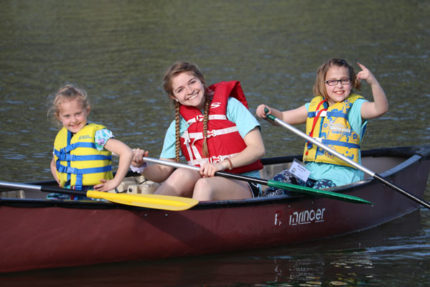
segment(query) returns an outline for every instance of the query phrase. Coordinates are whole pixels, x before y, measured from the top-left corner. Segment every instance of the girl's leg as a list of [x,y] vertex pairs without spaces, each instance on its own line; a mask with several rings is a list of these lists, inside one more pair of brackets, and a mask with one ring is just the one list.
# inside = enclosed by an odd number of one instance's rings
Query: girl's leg
[[[302,184],[297,182],[297,180],[293,174],[291,174],[288,170],[284,170],[274,176],[273,180],[276,181],[284,183],[295,184]],[[264,190],[263,189],[262,195],[265,196],[273,196],[288,195],[292,197],[295,195],[291,193],[292,192],[280,188],[274,187],[270,187]]]
[[315,181],[311,187],[315,189],[325,189],[333,187],[336,187],[336,185],[332,180],[328,179],[322,179]]
[[194,185],[200,177],[199,172],[193,171],[187,169],[179,168],[174,171],[157,189],[154,194],[168,195],[188,197],[192,197]]
[[226,178],[216,176],[214,177],[202,178],[198,179],[194,187],[193,198],[202,201],[216,200],[239,199],[243,199],[252,198],[252,194],[248,183],[247,182],[228,179]]

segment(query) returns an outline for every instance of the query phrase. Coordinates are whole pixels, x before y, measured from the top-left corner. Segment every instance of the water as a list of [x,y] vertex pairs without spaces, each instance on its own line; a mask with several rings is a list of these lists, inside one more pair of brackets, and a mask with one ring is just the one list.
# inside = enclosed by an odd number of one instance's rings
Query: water
[[[362,149],[390,146],[403,146],[429,143],[430,131],[428,111],[430,107],[429,60],[430,44],[429,1],[310,1],[244,1],[123,1],[95,0],[57,1],[53,0],[21,1],[1,0],[0,17],[0,179],[17,182],[52,179],[49,170],[53,140],[58,129],[46,116],[50,95],[67,82],[75,83],[87,89],[92,105],[90,120],[105,124],[118,138],[133,147],[139,146],[149,150],[152,156],[159,156],[165,130],[173,117],[169,102],[161,88],[161,80],[164,70],[177,59],[196,62],[202,69],[209,84],[223,80],[240,80],[252,110],[260,103],[267,103],[282,110],[299,106],[310,99],[316,68],[329,57],[342,57],[353,63],[358,60],[374,73],[385,90],[390,103],[390,111],[383,117],[370,121]],[[27,276],[7,277],[13,285],[13,278],[42,279],[44,286],[72,281],[72,276],[61,282],[60,275],[84,274],[89,286],[105,283],[103,276],[116,274],[131,285],[142,283],[140,276],[156,279],[175,278],[165,284],[180,286],[195,285],[253,284],[300,284],[320,282],[328,286],[333,281],[346,282],[351,286],[424,286],[430,284],[429,253],[430,213],[422,210],[406,222],[400,220],[390,232],[383,227],[361,234],[331,241],[311,245],[234,255],[165,261],[154,264],[118,265],[34,273]],[[301,153],[304,141],[290,132],[261,121],[267,156]],[[348,258],[371,262],[371,268],[358,268]],[[401,230],[419,223],[412,233],[401,234]],[[370,90],[365,83],[361,93],[369,99]],[[361,236],[370,236],[359,246],[354,244]],[[371,243],[382,237],[379,244]],[[428,185],[426,199],[430,198]]]

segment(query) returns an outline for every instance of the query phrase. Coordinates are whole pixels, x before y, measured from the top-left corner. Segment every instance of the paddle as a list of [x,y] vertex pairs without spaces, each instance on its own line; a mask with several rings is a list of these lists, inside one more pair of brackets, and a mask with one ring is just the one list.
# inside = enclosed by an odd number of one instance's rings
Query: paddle
[[[252,177],[240,175],[219,171],[214,174],[215,175],[233,179],[256,183],[266,185],[272,187],[289,190],[300,193],[325,197],[356,203],[367,204],[371,204],[371,202],[358,197],[327,191],[323,190],[319,190],[301,186],[276,181],[272,180],[268,180]],[[175,162],[168,161],[147,157],[142,158],[145,162],[149,162],[173,167],[178,168],[184,168],[196,171],[201,170],[197,167],[188,165]]]
[[103,199],[120,204],[157,209],[176,211],[185,210],[195,206],[198,202],[197,200],[189,198],[162,195],[148,194],[137,195],[102,192],[93,190],[85,191],[72,190],[53,186],[47,186],[28,184],[16,183],[0,181],[0,186],[2,187],[15,189],[32,190],[46,192],[51,192],[72,195],[86,196],[87,197],[97,199]]
[[427,202],[419,198],[408,192],[396,185],[390,182],[381,176],[376,173],[357,163],[344,156],[318,141],[292,126],[270,114],[267,114],[268,110],[266,107],[265,111],[266,113],[266,117],[273,121],[279,125],[284,127],[288,129],[297,135],[301,136],[301,137],[323,149],[354,167],[362,171],[368,175],[380,181],[391,188],[397,191],[420,204],[430,209],[430,204]]

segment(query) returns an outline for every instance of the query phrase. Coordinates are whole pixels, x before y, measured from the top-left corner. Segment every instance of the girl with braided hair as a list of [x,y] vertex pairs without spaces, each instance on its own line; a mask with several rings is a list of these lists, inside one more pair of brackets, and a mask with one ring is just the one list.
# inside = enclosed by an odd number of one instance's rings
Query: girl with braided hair
[[195,64],[184,62],[176,62],[166,72],[164,78],[164,88],[175,107],[175,119],[167,130],[160,159],[178,162],[182,155],[189,164],[201,167],[199,172],[183,168],[175,169],[171,167],[162,165],[151,165],[141,169],[144,165],[143,157],[149,153],[141,149],[134,149],[132,169],[140,168],[140,172],[148,179],[162,183],[156,191],[157,194],[192,197],[200,201],[251,198],[259,194],[259,187],[240,181],[214,176],[216,172],[225,170],[234,173],[257,177],[262,166],[259,160],[265,152],[258,121],[248,110],[246,99],[238,81],[221,82],[207,87],[203,74]]

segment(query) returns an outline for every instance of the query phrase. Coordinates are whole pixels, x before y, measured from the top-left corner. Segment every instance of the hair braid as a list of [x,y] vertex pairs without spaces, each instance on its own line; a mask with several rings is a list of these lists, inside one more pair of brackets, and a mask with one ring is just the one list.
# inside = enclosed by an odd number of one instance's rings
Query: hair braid
[[203,145],[203,156],[208,158],[209,154],[207,142],[207,127],[209,112],[209,108],[211,100],[209,93],[206,93],[205,104],[204,114],[203,127],[204,140]]
[[175,149],[176,155],[176,161],[179,162],[180,146],[180,115],[179,110],[180,106],[178,102],[175,102],[175,125],[176,143]]

